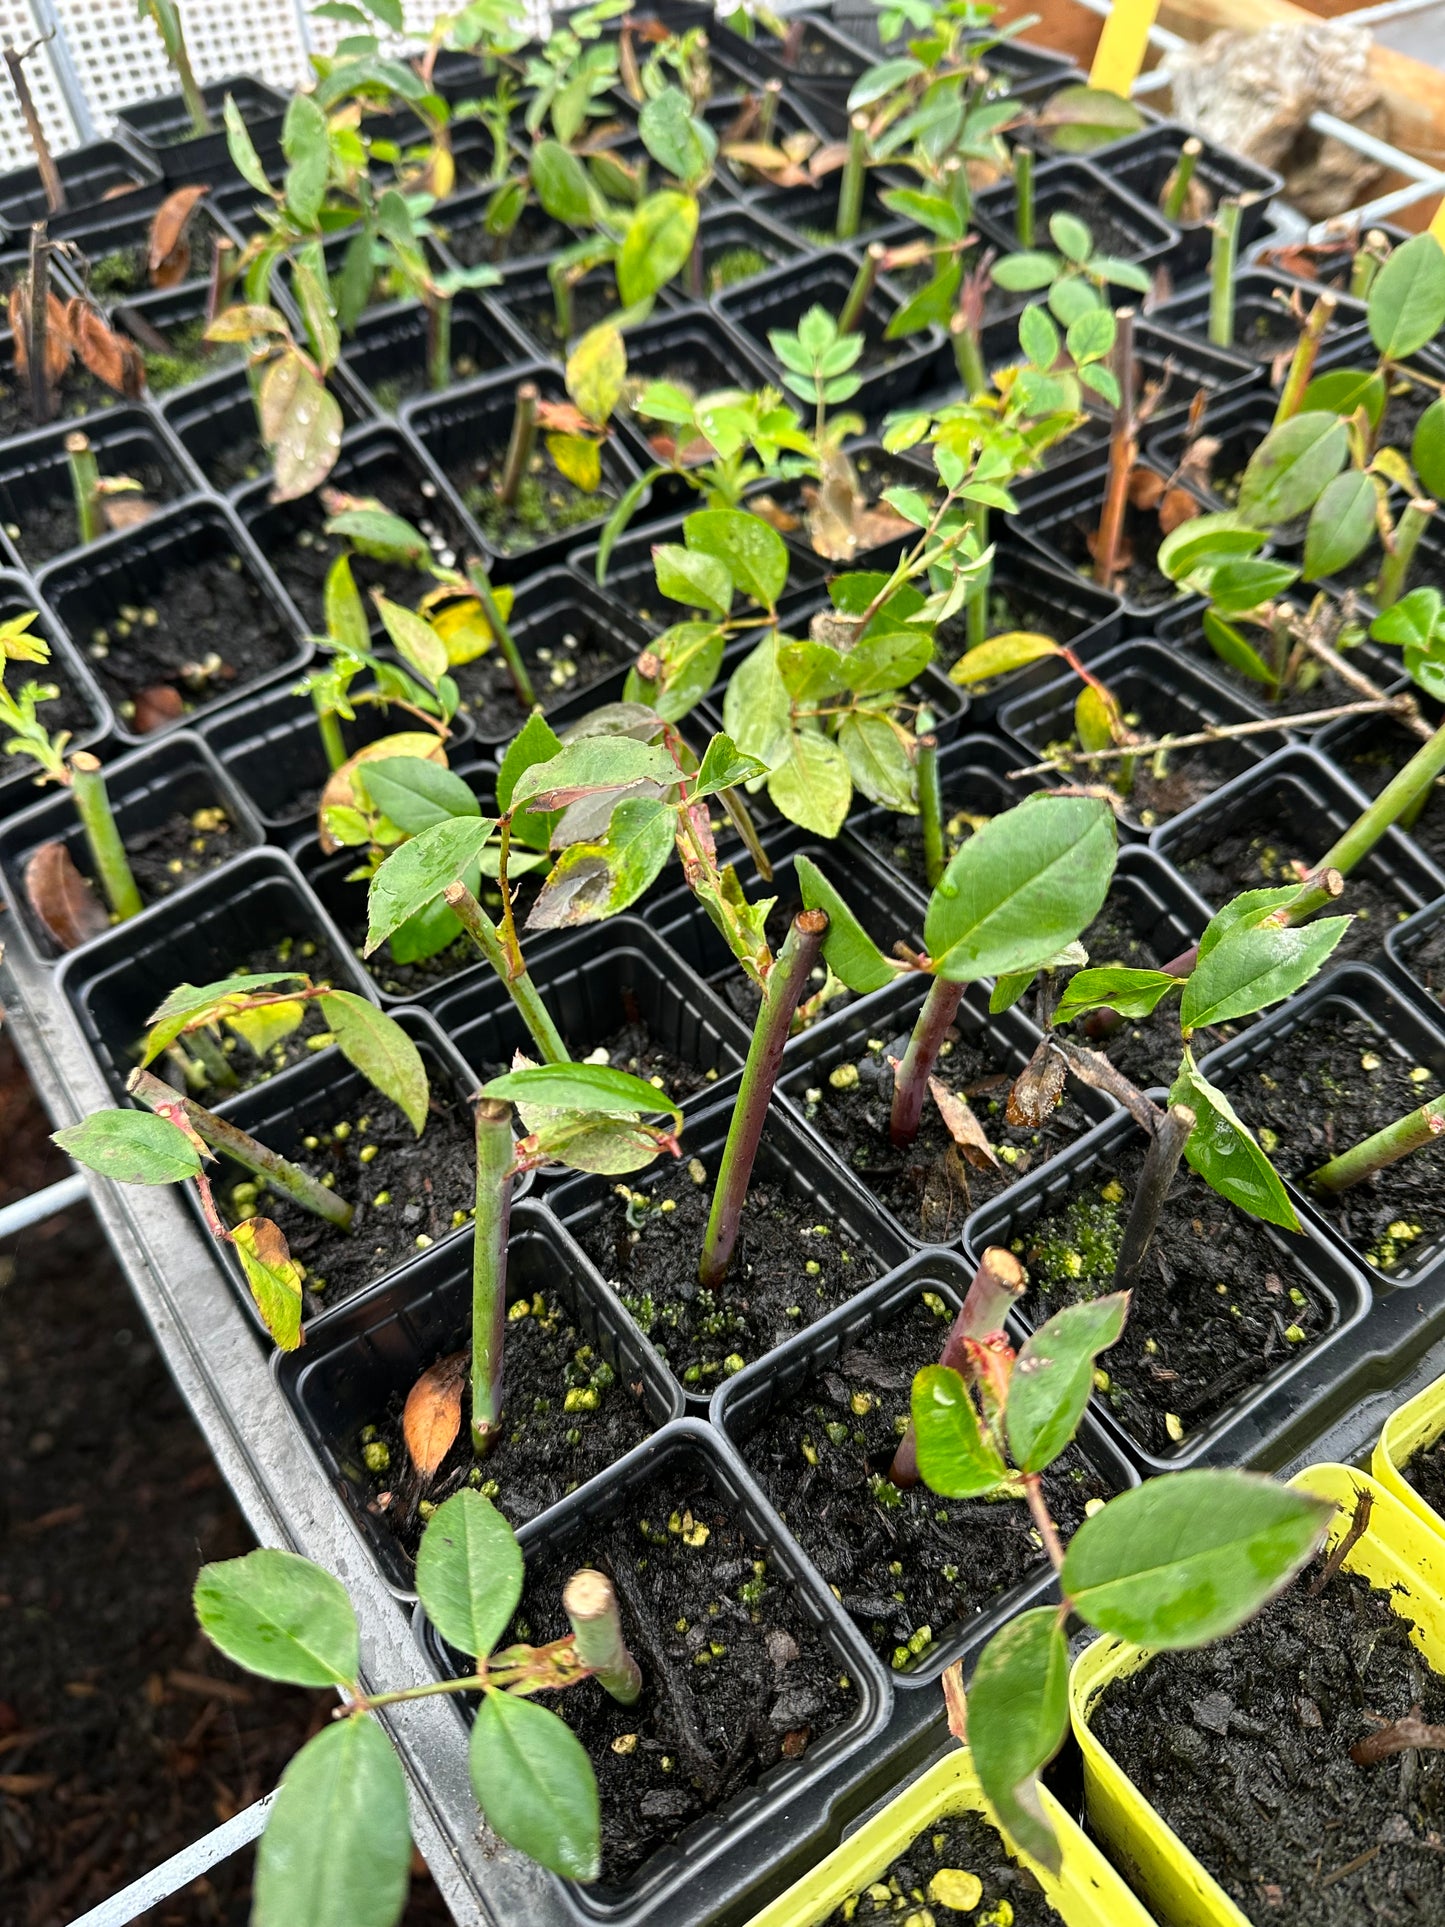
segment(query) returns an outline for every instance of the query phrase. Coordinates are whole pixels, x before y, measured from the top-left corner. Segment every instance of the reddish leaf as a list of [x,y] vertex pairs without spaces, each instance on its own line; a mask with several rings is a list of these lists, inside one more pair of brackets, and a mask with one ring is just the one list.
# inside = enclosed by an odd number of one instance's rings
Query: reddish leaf
[[63,950],[70,950],[109,928],[109,918],[104,906],[75,865],[63,843],[51,842],[41,845],[30,858],[25,868],[25,888],[28,900],[43,925]]
[[147,266],[151,285],[156,288],[169,288],[183,281],[190,267],[192,251],[185,235],[186,225],[197,203],[207,191],[204,184],[177,189],[158,207],[151,226]]
[[339,404],[323,384],[305,356],[292,343],[268,364],[261,382],[259,410],[263,436],[274,460],[275,479],[270,498],[277,502],[300,498],[319,485],[330,474],[339,452],[343,421]]
[[1183,488],[1170,487],[1159,502],[1158,517],[1161,532],[1166,535],[1189,520],[1199,516],[1203,511],[1198,501]]
[[[48,385],[54,390],[70,365],[72,347],[66,309],[52,289],[48,290],[46,358]],[[13,353],[16,377],[22,381],[28,378],[28,291],[23,281],[13,286],[9,297],[8,317],[13,336]]]
[[929,1077],[928,1086],[949,1133],[966,1161],[977,1169],[998,1170],[999,1162],[980,1123],[965,1099],[954,1094],[938,1078]]
[[142,689],[136,697],[132,722],[135,733],[145,734],[179,719],[185,712],[184,700],[177,688],[168,684],[158,684]]
[[111,389],[129,399],[136,399],[145,388],[146,374],[143,356],[134,342],[110,328],[96,309],[78,296],[66,308],[66,319],[75,353],[87,370]]
[[1147,510],[1155,507],[1164,494],[1166,487],[1164,478],[1151,469],[1136,467],[1131,471],[1128,484],[1128,496],[1131,506],[1141,510]]
[[1045,1123],[1055,1108],[1063,1091],[1066,1075],[1066,1064],[1045,1038],[1039,1044],[1030,1060],[1010,1090],[1006,1108],[1006,1120],[1011,1125],[1037,1129]]
[[460,1431],[463,1388],[468,1376],[469,1354],[463,1350],[445,1357],[422,1374],[408,1394],[402,1417],[403,1436],[412,1462],[423,1481],[429,1482],[441,1465]]

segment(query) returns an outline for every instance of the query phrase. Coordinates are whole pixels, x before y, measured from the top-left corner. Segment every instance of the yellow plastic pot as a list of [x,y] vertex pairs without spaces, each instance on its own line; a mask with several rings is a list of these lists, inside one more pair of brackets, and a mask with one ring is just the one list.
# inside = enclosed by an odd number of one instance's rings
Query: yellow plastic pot
[[[878,1878],[915,1838],[941,1819],[965,1811],[977,1812],[996,1826],[975,1775],[968,1750],[960,1747],[928,1770],[815,1868],[751,1920],[750,1927],[819,1927],[844,1900]],[[1044,1789],[1042,1801],[1063,1845],[1060,1875],[1053,1876],[1020,1850],[998,1829],[1009,1856],[1036,1876],[1047,1898],[1067,1927],[1155,1927],[1147,1912],[1084,1833]],[[933,1909],[938,1922],[957,1921],[964,1927],[970,1916]]]
[[[1092,1831],[1166,1927],[1263,1927],[1245,1915],[1139,1791],[1094,1734],[1089,1723],[1092,1707],[1111,1683],[1147,1665],[1154,1654],[1109,1636],[1092,1643],[1075,1661],[1070,1680],[1071,1718],[1083,1756],[1086,1811]],[[1342,1465],[1324,1464],[1303,1470],[1290,1484],[1337,1501],[1340,1508],[1329,1530],[1332,1545],[1349,1529],[1359,1489],[1369,1489],[1374,1500],[1369,1529],[1344,1560],[1344,1568],[1387,1590],[1391,1608],[1413,1621],[1412,1638],[1435,1671],[1445,1673],[1445,1542],[1366,1473]]]
[[1370,1466],[1375,1480],[1434,1531],[1445,1536],[1445,1521],[1403,1477],[1403,1467],[1420,1451],[1434,1444],[1445,1432],[1445,1378],[1438,1379],[1389,1415],[1376,1446]]

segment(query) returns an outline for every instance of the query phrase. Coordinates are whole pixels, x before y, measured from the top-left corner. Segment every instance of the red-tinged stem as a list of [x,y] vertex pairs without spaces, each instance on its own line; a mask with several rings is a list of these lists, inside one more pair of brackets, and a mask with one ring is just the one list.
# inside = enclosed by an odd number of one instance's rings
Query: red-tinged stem
[[1111,433],[1108,481],[1096,545],[1094,576],[1099,585],[1109,588],[1115,579],[1124,532],[1130,478],[1137,459],[1138,445],[1135,398],[1134,309],[1124,308],[1116,316],[1115,372],[1120,394]]
[[1030,1510],[1055,1572],[1061,1572],[1064,1561],[1064,1551],[1042,1490],[1041,1475],[1034,1473],[1025,1476],[1023,1483]]
[[[965,1299],[941,1349],[938,1363],[959,1372],[966,1379],[971,1375],[967,1341],[983,1339],[1004,1329],[1008,1313],[1025,1291],[1027,1282],[1024,1270],[1012,1253],[999,1246],[986,1249]],[[919,1478],[914,1431],[910,1423],[899,1444],[889,1471],[890,1482],[901,1490],[913,1486]]]
[[896,1073],[890,1119],[890,1140],[900,1150],[914,1143],[920,1128],[928,1081],[938,1058],[939,1051],[954,1020],[965,986],[936,976],[920,1012],[902,1062]]

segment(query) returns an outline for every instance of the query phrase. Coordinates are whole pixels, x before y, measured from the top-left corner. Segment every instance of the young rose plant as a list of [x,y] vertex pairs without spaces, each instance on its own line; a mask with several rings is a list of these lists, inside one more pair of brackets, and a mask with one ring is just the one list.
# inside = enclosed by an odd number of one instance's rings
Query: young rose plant
[[375,1711],[388,1706],[444,1693],[477,1695],[468,1753],[471,1785],[483,1818],[499,1838],[566,1879],[595,1881],[601,1869],[600,1810],[595,1774],[584,1748],[563,1720],[533,1696],[568,1689],[591,1677],[624,1706],[639,1698],[644,1676],[627,1646],[611,1581],[586,1567],[573,1575],[562,1592],[571,1634],[546,1646],[499,1644],[523,1597],[524,1557],[506,1520],[481,1493],[465,1488],[438,1506],[422,1535],[416,1565],[416,1590],[432,1624],[453,1649],[477,1662],[460,1677],[384,1692],[363,1686],[357,1618],[340,1581],[303,1556],[270,1548],[201,1568],[193,1594],[199,1626],[223,1655],[263,1679],[336,1691],[343,1699],[332,1720],[290,1761],[256,1851],[254,1918],[273,1927],[316,1927],[317,1920],[344,1920],[347,1927],[394,1927],[406,1906],[412,1855],[406,1776]]

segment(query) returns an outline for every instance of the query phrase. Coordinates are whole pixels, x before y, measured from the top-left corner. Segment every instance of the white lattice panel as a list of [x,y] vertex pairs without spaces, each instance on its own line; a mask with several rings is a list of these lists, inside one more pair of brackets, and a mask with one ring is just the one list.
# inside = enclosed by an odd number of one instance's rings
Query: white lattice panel
[[[98,131],[109,131],[116,110],[128,102],[172,91],[176,85],[153,26],[138,19],[135,0],[54,0],[78,78]],[[187,0],[181,10],[193,66],[201,81],[248,71],[287,89],[296,86],[309,72],[300,24],[293,0]]]
[[[25,72],[48,139],[57,151],[75,145],[77,138],[76,130],[45,48],[40,48],[26,63]],[[6,70],[0,67],[0,170],[27,165],[33,157]],[[37,37],[38,30],[27,0],[0,0],[0,42],[24,48]]]

